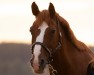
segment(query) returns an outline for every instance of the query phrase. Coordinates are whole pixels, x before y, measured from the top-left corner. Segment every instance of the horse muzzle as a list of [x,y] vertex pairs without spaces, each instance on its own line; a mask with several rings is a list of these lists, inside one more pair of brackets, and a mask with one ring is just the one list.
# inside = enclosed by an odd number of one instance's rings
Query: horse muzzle
[[32,66],[35,73],[42,74],[44,71],[45,66],[46,68],[46,62],[42,59],[38,62],[32,62],[31,60],[31,66]]

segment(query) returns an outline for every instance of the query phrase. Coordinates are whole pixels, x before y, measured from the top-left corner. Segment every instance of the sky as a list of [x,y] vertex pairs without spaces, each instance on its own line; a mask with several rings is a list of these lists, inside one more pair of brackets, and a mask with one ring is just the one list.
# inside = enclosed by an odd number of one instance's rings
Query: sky
[[57,12],[69,22],[70,26],[78,40],[82,41],[83,42],[88,45],[94,45],[94,0],[4,0],[0,0],[0,43],[5,42],[9,42],[26,43],[31,43],[31,35],[29,31],[30,27],[35,19],[35,18],[32,13],[31,10],[31,5],[33,1],[35,1],[38,6],[40,10],[40,11],[44,9],[48,9],[49,4],[51,1],[54,5],[56,12]]

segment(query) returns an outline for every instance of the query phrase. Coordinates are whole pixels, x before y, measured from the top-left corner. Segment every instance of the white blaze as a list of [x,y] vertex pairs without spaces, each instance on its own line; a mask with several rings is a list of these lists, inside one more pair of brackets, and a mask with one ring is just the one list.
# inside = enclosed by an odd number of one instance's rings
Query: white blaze
[[[37,37],[36,40],[36,42],[40,42],[43,43],[43,41],[46,29],[48,28],[48,26],[46,22],[43,22],[39,27],[38,29],[40,29],[40,33]],[[39,56],[41,52],[40,49],[41,51],[41,46],[39,45],[35,45],[34,50],[34,54],[35,58],[34,56],[34,62],[33,63],[37,64],[38,67],[38,56]]]

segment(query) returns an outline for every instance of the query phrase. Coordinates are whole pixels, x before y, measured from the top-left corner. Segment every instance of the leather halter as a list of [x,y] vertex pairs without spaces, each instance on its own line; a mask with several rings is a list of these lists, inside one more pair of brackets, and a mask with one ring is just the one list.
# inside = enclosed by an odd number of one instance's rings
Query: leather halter
[[58,27],[59,32],[60,40],[58,43],[57,47],[55,49],[51,49],[47,47],[44,43],[38,42],[33,43],[31,48],[32,52],[33,55],[33,50],[35,45],[41,45],[44,49],[45,50],[49,53],[48,64],[50,64],[53,60],[53,58],[52,57],[55,52],[59,49],[60,49],[61,45],[61,39],[62,35],[61,35],[59,23],[58,19],[56,19],[57,22],[55,23],[59,26]]
[[[49,64],[52,60],[53,61],[52,57],[55,52],[61,47],[61,43],[59,42],[58,46],[54,49],[51,49],[47,47],[47,46],[40,42],[37,42],[33,43],[31,48],[33,48],[30,50],[33,50],[35,45],[41,45],[49,54],[48,62]],[[32,53],[33,55],[33,52]]]

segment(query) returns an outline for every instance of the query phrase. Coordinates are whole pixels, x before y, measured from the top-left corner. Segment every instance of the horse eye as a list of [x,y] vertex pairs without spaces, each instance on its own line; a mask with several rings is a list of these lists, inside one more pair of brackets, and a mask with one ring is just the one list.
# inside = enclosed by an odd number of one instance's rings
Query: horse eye
[[33,31],[33,28],[31,26],[30,28],[30,32],[32,35]]
[[51,29],[51,34],[54,34],[56,30],[54,28],[52,31]]

